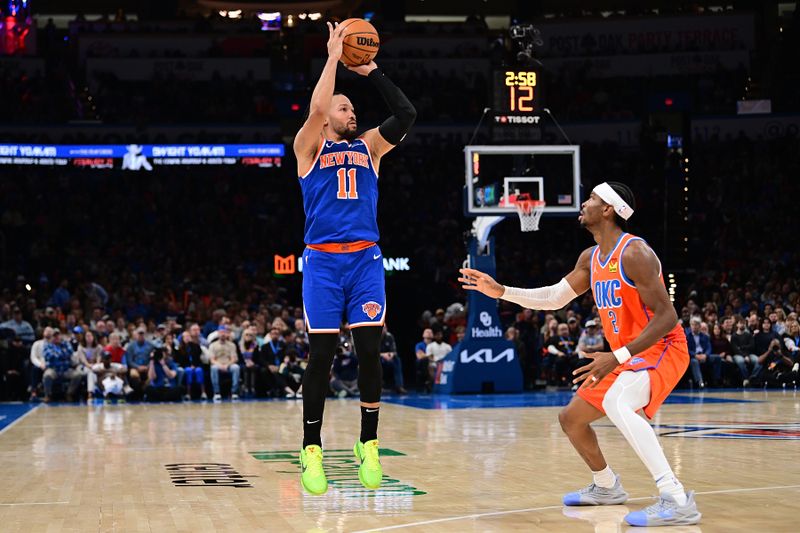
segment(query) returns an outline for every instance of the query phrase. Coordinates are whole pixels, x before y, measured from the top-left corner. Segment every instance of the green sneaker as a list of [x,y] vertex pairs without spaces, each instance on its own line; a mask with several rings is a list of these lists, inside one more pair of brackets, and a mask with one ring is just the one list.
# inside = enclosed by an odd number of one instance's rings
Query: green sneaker
[[322,495],[327,491],[328,483],[322,465],[322,449],[316,445],[310,445],[300,450],[301,476],[301,483],[303,487],[309,494],[316,495]]
[[354,446],[354,454],[361,462],[359,469],[359,479],[364,487],[370,489],[379,489],[383,474],[382,468],[379,457],[379,443],[377,439],[373,439],[364,443],[357,441]]

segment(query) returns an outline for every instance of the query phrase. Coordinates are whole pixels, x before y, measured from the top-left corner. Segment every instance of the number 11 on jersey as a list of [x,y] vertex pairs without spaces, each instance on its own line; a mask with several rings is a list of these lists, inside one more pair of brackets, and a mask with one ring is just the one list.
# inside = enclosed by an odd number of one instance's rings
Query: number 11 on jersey
[[348,170],[341,168],[337,171],[338,185],[337,199],[358,199],[356,175],[356,169],[354,168]]

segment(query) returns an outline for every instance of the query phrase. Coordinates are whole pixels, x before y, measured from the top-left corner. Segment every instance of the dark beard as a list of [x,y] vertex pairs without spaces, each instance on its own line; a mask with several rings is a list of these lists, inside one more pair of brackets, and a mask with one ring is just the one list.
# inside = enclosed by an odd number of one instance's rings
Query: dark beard
[[336,133],[344,139],[350,142],[356,139],[358,135],[355,129],[351,130],[346,126],[341,130],[337,130]]

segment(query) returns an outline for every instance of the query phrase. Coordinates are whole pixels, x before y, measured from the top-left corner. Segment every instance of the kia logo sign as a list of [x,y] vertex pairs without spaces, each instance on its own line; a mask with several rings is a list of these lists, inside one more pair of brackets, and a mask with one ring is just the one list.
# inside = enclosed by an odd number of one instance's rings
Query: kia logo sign
[[492,349],[484,348],[470,354],[468,350],[461,351],[460,356],[460,363],[464,364],[473,363],[495,363],[504,359],[509,362],[514,361],[514,352],[513,348],[509,348],[495,355]]

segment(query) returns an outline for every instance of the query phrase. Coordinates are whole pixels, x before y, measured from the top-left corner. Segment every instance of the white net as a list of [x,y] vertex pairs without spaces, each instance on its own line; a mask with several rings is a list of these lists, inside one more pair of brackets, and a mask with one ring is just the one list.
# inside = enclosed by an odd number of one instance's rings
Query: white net
[[521,231],[525,232],[536,231],[539,229],[539,221],[544,210],[546,203],[543,201],[526,199],[517,197],[514,203],[516,209],[520,220]]

